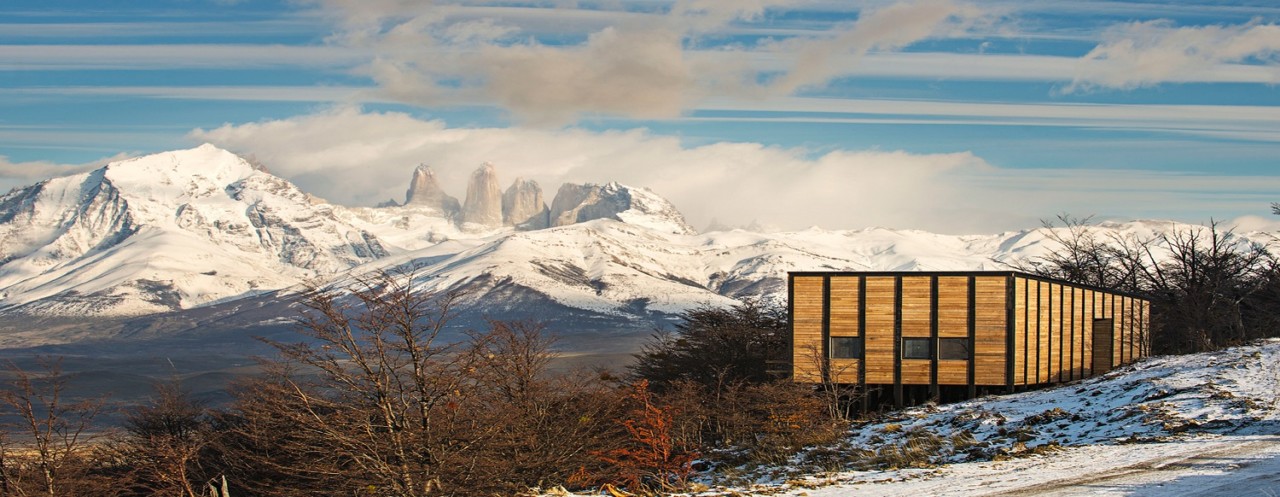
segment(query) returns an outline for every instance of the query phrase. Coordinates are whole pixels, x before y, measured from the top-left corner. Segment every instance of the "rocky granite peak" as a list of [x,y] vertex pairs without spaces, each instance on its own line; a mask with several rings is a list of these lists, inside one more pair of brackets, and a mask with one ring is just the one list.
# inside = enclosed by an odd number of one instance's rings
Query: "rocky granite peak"
[[604,185],[566,183],[561,186],[551,204],[549,218],[551,226],[565,226],[597,219],[612,219],[645,226],[661,231],[679,234],[695,234],[696,230],[690,227],[678,210],[669,202],[648,189],[632,187],[612,182]]
[[405,206],[423,206],[435,208],[445,217],[451,217],[457,215],[461,209],[459,201],[442,190],[434,172],[427,164],[421,164],[414,171],[409,189],[406,193]]
[[549,208],[545,202],[541,188],[535,181],[517,178],[502,196],[502,211],[505,225],[512,226],[522,230],[535,230],[549,227]]
[[503,225],[502,193],[499,186],[496,170],[493,164],[486,162],[473,172],[468,185],[466,197],[462,207],[462,214],[461,219],[463,223],[471,223],[491,227],[499,227]]

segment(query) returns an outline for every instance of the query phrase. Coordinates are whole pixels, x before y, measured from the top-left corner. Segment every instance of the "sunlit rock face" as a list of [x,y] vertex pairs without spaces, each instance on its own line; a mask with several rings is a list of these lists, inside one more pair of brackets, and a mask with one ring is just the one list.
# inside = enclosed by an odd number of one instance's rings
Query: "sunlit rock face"
[[503,225],[502,204],[502,195],[499,185],[495,167],[490,163],[485,163],[472,173],[468,186],[465,200],[462,209],[462,222],[476,224],[488,227],[499,227]]
[[424,163],[415,169],[406,197],[405,205],[432,207],[439,210],[443,217],[452,217],[457,215],[461,208],[458,200],[444,192],[440,186],[433,170]]
[[523,230],[534,230],[549,227],[549,209],[543,198],[543,193],[539,185],[535,181],[518,178],[502,196],[502,211],[505,224]]

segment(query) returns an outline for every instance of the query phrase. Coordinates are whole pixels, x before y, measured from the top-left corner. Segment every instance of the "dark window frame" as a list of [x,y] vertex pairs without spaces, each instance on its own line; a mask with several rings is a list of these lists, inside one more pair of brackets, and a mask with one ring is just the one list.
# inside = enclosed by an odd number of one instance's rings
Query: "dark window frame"
[[[865,354],[864,343],[862,337],[836,336],[832,336],[829,343],[830,359],[862,359]],[[841,347],[836,344],[836,340],[845,340],[852,341],[852,346]],[[841,355],[841,351],[852,350],[852,355],[847,356]]]
[[[903,337],[901,344],[901,358],[909,360],[928,360],[932,359],[934,353],[932,339],[925,337]],[[908,346],[909,341],[917,343],[923,342],[925,354],[924,356],[910,355],[910,352],[919,347],[917,346]]]
[[[969,360],[972,352],[972,347],[969,338],[957,338],[947,337],[945,338],[939,338],[938,351],[939,360]],[[956,351],[947,346],[952,344],[959,345],[959,351],[963,353],[959,355],[947,353]]]

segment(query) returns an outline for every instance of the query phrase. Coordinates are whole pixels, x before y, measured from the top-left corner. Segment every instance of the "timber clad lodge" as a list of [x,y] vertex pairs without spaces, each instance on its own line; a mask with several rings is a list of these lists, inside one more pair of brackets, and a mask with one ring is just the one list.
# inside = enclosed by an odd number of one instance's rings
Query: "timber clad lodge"
[[864,402],[900,406],[932,399],[947,401],[976,397],[981,392],[1007,392],[1090,377],[1149,355],[1150,303],[1138,296],[1011,271],[981,272],[791,272],[788,277],[788,309],[792,332],[792,376],[795,381],[852,384],[865,391]]

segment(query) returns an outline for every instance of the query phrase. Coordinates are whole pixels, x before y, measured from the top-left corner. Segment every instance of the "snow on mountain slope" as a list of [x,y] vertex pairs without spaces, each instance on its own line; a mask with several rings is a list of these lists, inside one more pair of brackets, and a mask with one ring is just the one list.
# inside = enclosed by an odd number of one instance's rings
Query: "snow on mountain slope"
[[447,240],[460,239],[468,240],[481,238],[511,231],[511,228],[501,227],[476,231],[464,231],[451,218],[442,216],[438,209],[429,206],[411,205],[403,205],[376,208],[362,207],[346,208],[335,213],[340,220],[374,234],[387,248],[389,252],[393,253],[403,250],[416,250],[426,248]]
[[695,234],[696,230],[691,227],[674,205],[654,192],[646,188],[631,187],[614,182],[605,185],[602,189],[603,195],[617,195],[624,196],[629,200],[627,209],[617,213],[617,218],[626,223],[645,227],[656,231],[679,234]]
[[0,196],[0,305],[31,313],[61,315],[130,315],[191,307],[294,285],[308,278],[330,275],[385,255],[386,251],[374,235],[338,220],[333,207],[300,191],[288,182],[259,170],[237,156],[208,144],[194,149],[163,153],[116,162],[91,172],[50,180]]
[[695,230],[686,222],[682,214],[668,201],[647,188],[634,187],[611,182],[604,185],[590,184],[581,185],[568,183],[561,185],[550,207],[549,216],[551,226],[565,226],[600,219],[613,219],[661,232],[679,234],[696,234]]
[[416,273],[426,287],[435,290],[466,287],[471,293],[470,300],[500,305],[502,301],[486,298],[487,293],[498,290],[532,292],[567,307],[614,316],[639,315],[654,312],[672,314],[699,304],[725,305],[734,301],[705,287],[705,273],[699,249],[684,236],[659,232],[613,220],[601,219],[569,226],[500,236],[453,254],[443,254],[438,246],[398,263],[418,267]]
[[[365,266],[361,270],[413,267],[424,290],[466,289],[476,307],[518,306],[519,295],[532,295],[569,308],[633,320],[638,323],[651,322],[656,315],[672,315],[699,304],[726,305],[744,298],[760,298],[784,304],[787,272],[826,270],[873,271],[904,270],[1009,270],[1012,264],[1053,251],[1056,244],[1043,229],[988,235],[953,236],[916,231],[879,228],[844,231],[809,230],[782,233],[716,232],[699,235],[684,235],[608,219],[597,220],[538,231],[495,234],[483,239],[455,240],[450,245],[403,253]],[[1102,237],[1148,234],[1150,230],[1186,229],[1190,226],[1168,223],[1136,222],[1107,224],[1093,228]]]
[[[0,196],[0,313],[70,316],[111,314],[136,315],[190,308],[287,288],[302,282],[350,282],[348,270],[366,271],[411,265],[427,278],[427,289],[467,288],[477,308],[503,306],[516,314],[546,304],[646,325],[699,304],[723,305],[751,296],[781,302],[788,270],[997,270],[1046,253],[1058,245],[1044,229],[985,235],[958,236],[882,228],[836,231],[813,228],[796,232],[758,233],[737,230],[696,235],[673,205],[647,189],[616,184],[562,186],[551,212],[559,227],[527,231],[468,223],[462,226],[429,204],[357,209],[331,205],[225,151],[206,144],[198,148],[118,161],[96,171],[50,180]],[[1093,226],[1101,239],[1140,237],[1192,227],[1168,222],[1136,221]],[[1270,241],[1265,232],[1252,238]]]

